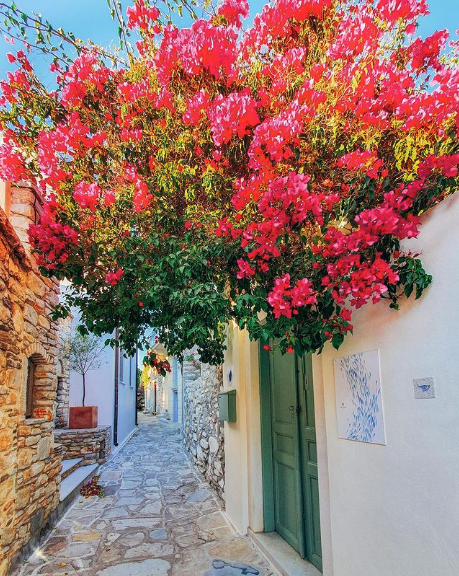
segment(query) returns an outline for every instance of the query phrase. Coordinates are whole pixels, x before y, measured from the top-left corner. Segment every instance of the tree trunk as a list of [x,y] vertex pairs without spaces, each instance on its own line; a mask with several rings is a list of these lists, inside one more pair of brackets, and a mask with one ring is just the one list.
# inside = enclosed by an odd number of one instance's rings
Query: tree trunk
[[85,373],[82,374],[83,388],[83,392],[82,405],[84,408],[85,404]]

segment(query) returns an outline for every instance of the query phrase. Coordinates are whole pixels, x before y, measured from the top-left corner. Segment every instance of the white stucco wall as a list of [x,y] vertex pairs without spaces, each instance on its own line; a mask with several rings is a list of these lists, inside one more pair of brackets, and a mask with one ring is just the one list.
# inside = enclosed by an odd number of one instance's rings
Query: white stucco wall
[[[89,371],[86,376],[86,391],[85,406],[98,406],[98,421],[99,425],[112,425],[112,435],[113,433],[114,403],[114,350],[108,347],[101,358],[101,367],[96,370]],[[69,406],[81,406],[83,390],[82,389],[82,379],[81,375],[72,370],[70,374],[69,401]]]
[[[459,398],[459,304],[457,300],[459,280],[459,194],[443,203],[427,215],[419,238],[406,244],[412,251],[421,252],[425,267],[434,277],[433,283],[419,302],[412,299],[403,302],[399,312],[392,310],[384,303],[361,310],[355,317],[355,330],[338,352],[329,347],[314,360],[314,387],[324,400],[330,497],[321,494],[322,506],[330,510],[333,565],[323,571],[326,576],[455,576],[459,573]],[[333,365],[333,358],[379,348],[387,447],[338,439],[337,431]],[[438,397],[430,400],[415,400],[412,379],[434,377]],[[319,476],[327,464],[319,464]]]
[[[136,361],[135,356],[124,360],[125,364],[125,368],[130,367],[130,378],[124,378],[124,382],[120,382],[118,388],[118,445],[121,445],[126,438],[131,434],[135,427],[136,405]],[[112,381],[112,388],[114,387],[113,380]]]
[[[114,402],[115,352],[112,348],[107,347],[104,352],[100,368],[88,372],[86,378],[86,393],[85,406],[98,406],[98,425],[111,425],[112,450],[116,448],[114,444]],[[124,441],[135,428],[136,403],[135,398],[135,358],[125,359],[125,370],[131,362],[131,378],[124,377],[125,382],[120,382],[118,388],[118,446]],[[82,396],[82,376],[71,370],[70,375],[69,406],[81,406]]]
[[164,380],[163,397],[163,411],[166,412],[168,416],[172,419],[173,405],[173,394],[172,390],[173,384],[173,378],[171,373],[166,373],[166,376]]
[[[263,500],[261,454],[261,435],[259,382],[258,344],[249,340],[247,332],[230,325],[228,332],[227,349],[225,357],[223,380],[225,390],[236,388],[236,399],[237,421],[233,423],[225,422],[225,500],[227,517],[236,529],[242,534],[246,534],[249,527],[255,532],[263,532]],[[228,374],[232,370],[232,381],[229,383]]]
[[[111,434],[112,450],[116,452],[117,448],[114,443],[115,363],[115,350],[108,345],[101,356],[101,365],[98,369],[89,371],[86,376],[86,389],[85,406],[98,406],[98,426],[111,426]],[[136,407],[136,390],[135,386],[136,372],[136,364],[135,357],[130,358],[123,358],[123,379],[119,381],[118,390],[118,447],[131,434],[135,427]],[[69,397],[69,406],[81,406],[83,389],[81,375],[72,370],[70,372]],[[77,310],[73,310],[73,316],[72,329],[75,330],[79,320],[79,314]]]

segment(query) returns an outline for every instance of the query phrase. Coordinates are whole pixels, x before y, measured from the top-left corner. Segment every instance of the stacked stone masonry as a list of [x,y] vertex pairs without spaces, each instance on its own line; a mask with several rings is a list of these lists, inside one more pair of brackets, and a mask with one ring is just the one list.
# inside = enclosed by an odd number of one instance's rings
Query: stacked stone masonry
[[54,433],[56,441],[62,446],[63,459],[83,458],[81,465],[86,465],[105,462],[111,451],[111,426],[100,426],[92,429],[56,429]]
[[[34,544],[59,502],[61,456],[59,448],[54,446],[53,435],[57,378],[57,323],[50,321],[50,313],[58,301],[59,287],[55,280],[42,278],[28,246],[27,231],[29,224],[37,220],[40,203],[36,191],[27,187],[7,187],[3,184],[0,191],[0,431],[0,576],[4,576],[23,548]],[[33,379],[29,404],[27,405],[27,375]]]
[[184,413],[183,431],[185,443],[199,470],[221,498],[224,498],[224,427],[218,416],[218,393],[222,390],[223,380],[222,368],[201,364],[197,357],[193,361],[185,360],[183,364],[183,391]]
[[56,428],[64,428],[68,425],[69,417],[69,397],[70,375],[70,363],[68,357],[68,349],[70,345],[70,340],[72,321],[72,315],[67,318],[59,321],[59,331],[58,335],[59,341],[59,356],[57,364],[57,390],[55,424]]

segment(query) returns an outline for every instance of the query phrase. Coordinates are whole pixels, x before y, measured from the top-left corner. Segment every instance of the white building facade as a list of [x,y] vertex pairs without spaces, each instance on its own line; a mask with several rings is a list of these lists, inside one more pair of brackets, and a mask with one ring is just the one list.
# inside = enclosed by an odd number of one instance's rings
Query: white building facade
[[[257,342],[250,342],[246,333],[230,326],[224,372],[224,389],[236,389],[237,420],[233,423],[225,423],[225,493],[227,516],[239,532],[253,534],[274,558],[283,556],[283,573],[288,574],[287,565],[305,557],[299,573],[312,575],[322,573],[327,576],[456,576],[459,572],[459,416],[459,362],[458,345],[459,305],[456,300],[459,281],[459,196],[455,195],[426,214],[419,238],[406,244],[412,252],[420,252],[426,270],[433,275],[433,283],[420,300],[404,300],[399,311],[392,310],[383,302],[355,313],[353,335],[348,336],[338,352],[328,345],[322,353],[313,357],[309,367],[297,365],[300,383],[294,402],[289,395],[287,363],[277,372],[284,374],[283,390],[277,397],[271,381],[276,370],[274,360],[267,361]],[[339,436],[338,424],[345,402],[337,406],[335,360],[377,350],[380,371],[379,422],[384,421],[383,440],[378,443],[350,440]]]
[[[135,430],[137,420],[136,397],[137,356],[125,357],[121,348],[106,346],[101,356],[99,369],[89,371],[86,375],[86,389],[85,406],[98,406],[98,426],[110,426],[112,447],[114,451],[126,441]],[[81,406],[83,393],[82,376],[71,369],[70,374],[69,397],[69,406]]]

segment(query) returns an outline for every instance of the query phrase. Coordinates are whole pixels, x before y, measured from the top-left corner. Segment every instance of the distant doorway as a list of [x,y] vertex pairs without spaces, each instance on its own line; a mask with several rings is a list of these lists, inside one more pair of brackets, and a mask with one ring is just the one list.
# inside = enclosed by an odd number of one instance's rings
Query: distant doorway
[[173,422],[178,422],[178,390],[174,389],[173,390]]
[[291,354],[268,353],[260,346],[260,374],[261,396],[264,507],[265,532],[277,531],[300,555],[322,571],[322,561],[316,439],[313,386],[312,385],[312,359],[310,355],[301,358]]

